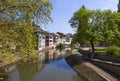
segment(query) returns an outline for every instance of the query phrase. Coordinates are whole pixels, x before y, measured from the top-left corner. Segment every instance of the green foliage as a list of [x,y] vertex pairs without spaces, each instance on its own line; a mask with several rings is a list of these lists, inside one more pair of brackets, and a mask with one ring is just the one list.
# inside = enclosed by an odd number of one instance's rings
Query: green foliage
[[100,35],[104,36],[102,37],[102,41],[107,45],[109,45],[118,44],[119,46],[119,42],[117,41],[120,41],[120,32],[118,24],[120,21],[119,19],[120,17],[119,13],[113,12],[112,12],[109,10],[102,12],[102,18],[103,18],[100,23],[101,23],[100,26],[101,34]]
[[[98,53],[105,53],[106,49],[107,48],[95,48],[95,52]],[[91,51],[93,49],[90,48],[89,50]]]
[[16,20],[14,21],[18,20],[16,21],[26,22],[37,21],[41,23],[42,24],[48,23],[49,20],[51,20],[51,16],[50,16],[52,8],[52,5],[50,1],[48,0],[1,0],[0,3],[0,20],[3,21],[11,21]]
[[71,27],[76,29],[76,33],[74,37],[73,36],[73,41],[75,41],[71,43],[77,43],[77,42],[81,44],[86,44],[84,45],[90,44],[92,47],[93,53],[94,51],[94,46],[95,44],[99,44],[99,42],[101,42],[105,45],[109,46],[110,45],[120,45],[119,43],[120,39],[120,29],[118,23],[120,23],[120,14],[116,12],[112,12],[111,10],[99,11],[101,10],[88,10],[84,7],[81,8],[73,14],[73,16],[69,21],[69,22],[71,26]]
[[97,39],[101,37],[98,37],[98,34],[97,29],[99,25],[98,21],[99,21],[97,18],[97,14],[99,14],[99,11],[93,11],[87,10],[84,6],[81,8],[73,14],[73,16],[70,20],[69,22],[72,27],[77,29],[76,35],[75,36],[73,40],[74,41],[76,41],[81,44],[89,44],[90,43],[93,48],[94,46],[94,41],[95,43]]
[[[76,28],[77,29],[76,33],[77,32],[73,40],[75,41],[75,40],[80,43],[82,42],[83,43],[87,42],[89,40],[84,40],[89,38],[88,37],[87,34],[89,30],[88,29],[88,23],[87,25],[90,13],[87,9],[86,11],[86,9],[84,6],[81,8],[73,14],[73,16],[69,21],[70,24],[72,28]],[[82,34],[81,35],[81,33],[82,33]]]
[[77,34],[74,34],[74,35],[71,42],[70,46],[72,49],[76,46],[74,45],[78,42],[77,39],[78,39],[77,36],[78,38]]
[[117,46],[113,45],[113,46],[108,47],[105,53],[108,55],[112,55],[119,56],[120,58],[120,48]]
[[0,54],[0,62],[5,63],[5,64],[13,62],[14,64],[17,60],[17,59],[15,55],[6,53],[7,54]]
[[32,23],[35,22],[39,22],[39,24],[47,24],[50,20],[51,22],[51,16],[50,16],[52,8],[52,5],[50,1],[48,0],[1,0],[0,3],[0,61],[5,62],[3,61],[8,62],[11,60],[15,62],[17,59],[15,58],[23,58],[24,56],[24,59],[29,58],[28,57],[33,59],[37,59],[38,57],[35,52],[37,47],[37,40],[35,32],[40,28],[34,24]]
[[[24,47],[24,50],[30,50],[30,49],[35,47],[36,45],[36,41],[35,43],[36,38],[34,37],[36,37],[34,33],[34,31],[32,25],[31,25],[28,23],[14,23],[10,22],[12,23],[8,22],[9,23],[5,22],[3,22],[2,24],[1,22],[0,29],[1,30],[0,33],[1,40],[0,38],[1,51],[3,51],[2,53],[4,53],[4,51],[3,50],[11,52],[10,51],[14,48],[16,48],[16,51],[22,51]],[[7,25],[5,24],[6,23],[7,23]]]
[[58,48],[56,49],[63,50],[65,47],[65,45],[61,43],[55,47]]
[[[33,29],[36,29],[36,26],[31,25],[33,24],[27,23],[11,22],[1,22],[0,25],[0,57],[1,61],[6,62],[8,61],[8,63],[10,59],[11,60],[14,62],[18,59],[14,59],[17,58],[18,56],[18,58],[31,56],[32,55],[33,57],[32,53],[33,55],[35,50],[36,52],[37,43],[36,38],[37,40],[35,33],[34,34],[35,30]],[[34,56],[36,57],[35,54]]]

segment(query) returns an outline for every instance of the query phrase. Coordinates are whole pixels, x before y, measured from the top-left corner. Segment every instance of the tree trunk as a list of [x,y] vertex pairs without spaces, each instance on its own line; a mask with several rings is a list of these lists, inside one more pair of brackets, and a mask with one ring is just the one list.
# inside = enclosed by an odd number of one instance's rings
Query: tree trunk
[[92,52],[95,53],[95,50],[93,40],[90,40],[90,43],[92,48]]
[[95,50],[93,40],[90,40],[90,43],[92,48],[91,59],[94,59],[95,54]]

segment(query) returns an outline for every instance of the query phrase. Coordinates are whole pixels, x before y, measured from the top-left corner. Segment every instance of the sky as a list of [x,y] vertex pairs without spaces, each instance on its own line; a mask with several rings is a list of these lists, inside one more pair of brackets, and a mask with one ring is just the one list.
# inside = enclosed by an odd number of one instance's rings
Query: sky
[[61,32],[65,34],[68,33],[74,33],[74,30],[73,30],[68,22],[73,15],[73,13],[79,9],[83,4],[87,9],[94,10],[99,9],[104,10],[109,9],[113,11],[117,11],[117,8],[118,0],[50,0],[53,5],[53,11],[52,9],[51,14],[53,21],[53,23],[49,23],[46,27],[43,27],[44,30],[55,33],[57,32]]

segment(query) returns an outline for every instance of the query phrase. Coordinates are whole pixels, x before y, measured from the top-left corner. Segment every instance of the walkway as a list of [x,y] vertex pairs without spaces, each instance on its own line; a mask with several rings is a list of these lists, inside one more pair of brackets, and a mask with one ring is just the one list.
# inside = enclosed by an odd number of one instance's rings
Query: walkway
[[[89,67],[91,68],[102,77],[106,79],[108,81],[118,81],[116,78],[104,71],[98,67],[89,62],[85,62],[84,64]],[[82,53],[81,55],[77,50],[78,49],[74,49],[72,52],[72,54],[80,54],[82,57]],[[99,60],[95,59],[93,59],[97,61]],[[99,61],[101,61],[100,59]]]
[[82,53],[81,55],[79,51],[78,53],[78,49],[73,49],[72,52],[72,54],[80,54],[78,55],[82,56]]
[[89,67],[91,68],[97,73],[108,81],[118,81],[118,80],[109,74],[98,67],[92,64],[93,63],[85,62],[84,64]]
[[110,62],[112,61],[106,61],[98,59],[92,59],[95,61],[108,64],[119,66],[120,66],[120,63]]

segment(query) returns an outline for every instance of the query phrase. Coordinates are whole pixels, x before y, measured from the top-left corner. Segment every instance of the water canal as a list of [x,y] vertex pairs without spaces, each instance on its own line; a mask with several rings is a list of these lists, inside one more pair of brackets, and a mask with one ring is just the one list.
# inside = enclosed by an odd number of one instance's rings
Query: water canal
[[50,50],[46,52],[42,52],[40,55],[39,63],[30,63],[32,62],[28,63],[22,62],[18,63],[14,66],[16,66],[15,68],[11,70],[12,71],[8,73],[8,79],[3,81],[84,81],[77,73],[77,72],[70,67],[65,60],[66,53],[65,52],[61,52],[55,51],[55,52],[52,50]]

